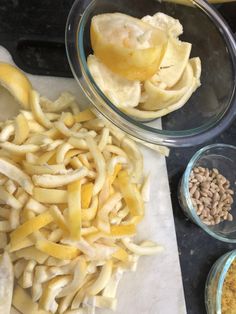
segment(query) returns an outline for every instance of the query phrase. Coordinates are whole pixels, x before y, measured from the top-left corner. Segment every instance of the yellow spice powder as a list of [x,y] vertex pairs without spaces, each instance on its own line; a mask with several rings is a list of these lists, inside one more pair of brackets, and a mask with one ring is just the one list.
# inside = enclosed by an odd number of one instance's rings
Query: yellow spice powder
[[223,286],[221,305],[222,305],[222,314],[236,314],[236,260],[234,260],[231,265],[227,273]]

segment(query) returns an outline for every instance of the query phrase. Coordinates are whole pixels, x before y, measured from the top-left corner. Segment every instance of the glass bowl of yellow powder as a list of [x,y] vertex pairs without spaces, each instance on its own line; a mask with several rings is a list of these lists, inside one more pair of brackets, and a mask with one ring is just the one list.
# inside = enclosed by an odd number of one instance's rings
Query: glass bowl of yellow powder
[[205,301],[207,312],[209,314],[236,314],[236,249],[225,254],[218,259],[212,267],[210,271],[206,282],[205,293]]

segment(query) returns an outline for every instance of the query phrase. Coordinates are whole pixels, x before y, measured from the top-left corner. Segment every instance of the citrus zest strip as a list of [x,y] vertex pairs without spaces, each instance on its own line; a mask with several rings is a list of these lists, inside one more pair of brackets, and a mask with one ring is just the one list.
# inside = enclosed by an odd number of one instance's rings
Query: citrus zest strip
[[13,245],[19,242],[25,238],[29,235],[52,222],[53,220],[53,218],[51,214],[47,211],[47,212],[41,214],[31,219],[30,219],[23,224],[18,227],[18,228],[11,232],[10,237],[12,246]]

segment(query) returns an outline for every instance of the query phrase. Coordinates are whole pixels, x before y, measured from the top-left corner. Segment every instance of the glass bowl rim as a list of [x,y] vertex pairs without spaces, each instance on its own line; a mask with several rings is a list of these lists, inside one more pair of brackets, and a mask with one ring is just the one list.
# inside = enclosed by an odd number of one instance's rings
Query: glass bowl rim
[[[199,144],[211,138],[224,130],[233,120],[236,114],[236,85],[233,86],[232,93],[225,110],[212,119],[207,123],[199,127],[187,130],[183,130],[179,131],[156,129],[138,122],[121,111],[105,96],[95,82],[87,66],[86,57],[84,52],[83,37],[85,24],[90,8],[95,2],[95,0],[91,1],[81,15],[78,25],[73,25],[73,19],[79,6],[80,0],[76,0],[73,5],[69,14],[67,21],[65,38],[67,55],[72,72],[77,81],[85,94],[88,95],[81,84],[73,59],[71,55],[76,53],[84,80],[90,90],[99,102],[103,102],[103,108],[106,107],[106,112],[97,107],[96,103],[91,101],[96,108],[104,117],[130,135],[150,143],[170,146],[174,147],[179,146],[184,147]],[[224,20],[216,10],[204,0],[193,0],[194,5],[206,14],[213,22],[220,32],[220,30],[230,54],[233,72],[236,74],[236,42],[231,31]],[[69,45],[69,39],[75,40],[73,50]],[[116,118],[110,117],[110,113],[115,114]]]
[[206,232],[214,238],[221,241],[229,243],[236,243],[236,238],[234,239],[230,239],[226,237],[218,235],[213,231],[207,225],[203,223],[197,214],[196,211],[193,206],[192,203],[189,191],[189,178],[192,170],[197,162],[207,150],[209,150],[213,148],[227,148],[232,149],[236,151],[236,146],[228,144],[218,143],[217,144],[213,144],[205,146],[197,151],[192,157],[188,163],[183,176],[183,192],[185,196],[189,212],[194,221],[195,222]]

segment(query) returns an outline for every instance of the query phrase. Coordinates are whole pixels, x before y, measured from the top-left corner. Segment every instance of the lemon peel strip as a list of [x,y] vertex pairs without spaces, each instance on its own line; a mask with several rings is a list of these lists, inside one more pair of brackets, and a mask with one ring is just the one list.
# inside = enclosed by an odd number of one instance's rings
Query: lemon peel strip
[[30,177],[21,170],[6,159],[4,159],[0,157],[0,173],[4,174],[6,176],[19,184],[25,191],[31,195],[32,195],[33,189],[33,185],[31,181]]
[[63,186],[85,177],[88,173],[88,172],[86,168],[82,168],[77,170],[71,171],[67,174],[63,175],[52,175],[48,174],[42,175],[33,175],[32,179],[35,185],[38,186],[49,188],[51,188]]

